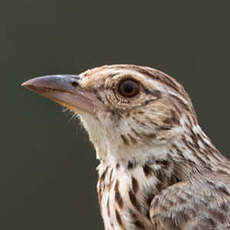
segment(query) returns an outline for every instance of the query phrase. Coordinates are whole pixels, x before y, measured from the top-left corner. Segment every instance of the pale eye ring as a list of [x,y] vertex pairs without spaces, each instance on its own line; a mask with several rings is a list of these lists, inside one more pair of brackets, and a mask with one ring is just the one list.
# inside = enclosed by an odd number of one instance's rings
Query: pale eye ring
[[121,81],[118,87],[118,90],[119,94],[120,94],[124,97],[133,97],[137,95],[139,93],[140,89],[139,83],[137,81],[130,79],[126,79],[122,81]]

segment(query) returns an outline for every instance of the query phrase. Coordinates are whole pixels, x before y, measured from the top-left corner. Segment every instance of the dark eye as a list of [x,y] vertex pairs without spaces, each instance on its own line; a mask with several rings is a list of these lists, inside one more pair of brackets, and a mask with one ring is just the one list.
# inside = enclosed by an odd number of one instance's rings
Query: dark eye
[[127,97],[131,97],[136,96],[139,92],[140,88],[139,87],[139,83],[137,81],[128,79],[123,81],[119,84],[118,91],[122,96]]

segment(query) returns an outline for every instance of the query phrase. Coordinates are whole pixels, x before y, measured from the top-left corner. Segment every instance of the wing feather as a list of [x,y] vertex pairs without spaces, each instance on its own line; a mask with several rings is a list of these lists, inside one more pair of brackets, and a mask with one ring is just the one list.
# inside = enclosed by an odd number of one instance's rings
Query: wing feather
[[152,200],[150,210],[150,215],[152,223],[157,230],[221,230],[230,229],[230,191],[228,191],[227,187],[223,187],[223,183],[208,183],[207,180],[205,184],[199,183],[180,182],[164,190]]

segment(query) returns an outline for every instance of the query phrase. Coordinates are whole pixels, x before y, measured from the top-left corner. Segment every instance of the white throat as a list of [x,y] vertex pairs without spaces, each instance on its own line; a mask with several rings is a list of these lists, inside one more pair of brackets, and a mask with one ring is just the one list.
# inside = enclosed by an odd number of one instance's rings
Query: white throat
[[118,163],[122,164],[126,164],[130,161],[135,161],[142,165],[143,165],[148,161],[152,161],[158,159],[165,159],[167,156],[169,145],[168,147],[169,142],[158,142],[149,140],[148,142],[125,145],[121,142],[121,138],[119,134],[115,130],[109,129],[108,130],[103,127],[102,126],[101,122],[90,115],[86,114],[87,115],[81,116],[81,120],[85,129],[86,129],[89,135],[90,140],[93,144],[96,150],[97,158],[107,164],[111,165],[115,165]]

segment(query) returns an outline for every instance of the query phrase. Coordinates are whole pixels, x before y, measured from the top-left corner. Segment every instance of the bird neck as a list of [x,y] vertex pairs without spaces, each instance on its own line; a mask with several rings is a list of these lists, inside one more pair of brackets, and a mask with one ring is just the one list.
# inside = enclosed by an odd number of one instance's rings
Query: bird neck
[[[106,155],[107,157],[101,160],[102,164],[115,169],[119,167],[118,166],[126,169],[143,168],[147,165],[148,166],[158,165],[157,167],[163,163],[163,165],[170,165],[172,175],[174,174],[180,181],[187,179],[193,175],[197,172],[208,170],[214,170],[218,168],[220,162],[226,161],[226,158],[222,155],[220,153],[211,142],[210,140],[202,130],[199,125],[197,125],[190,129],[186,128],[177,137],[173,138],[166,143],[159,144],[153,143],[150,145],[144,145],[140,147],[134,146],[123,152],[115,153],[108,152]],[[163,170],[165,168],[163,167],[158,168]],[[126,156],[130,153],[130,157]],[[119,158],[116,156],[124,156]]]
[[203,131],[198,124],[190,128],[185,128],[183,133],[173,142],[169,145],[169,157],[171,162],[173,162],[175,174],[182,180],[189,179],[197,174],[197,173],[202,174],[206,173],[210,171],[216,171],[219,169],[220,165],[226,162],[226,158],[218,151],[211,141]]

